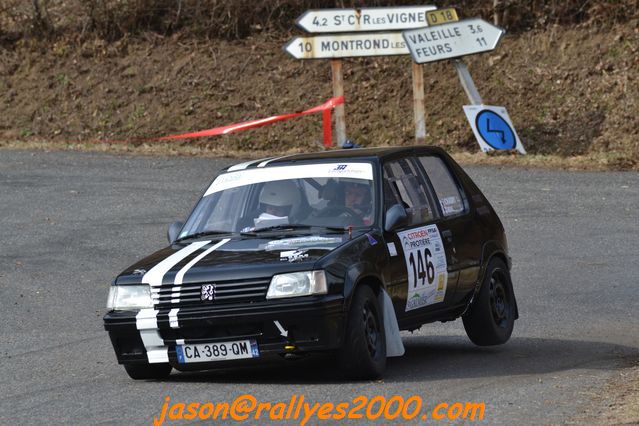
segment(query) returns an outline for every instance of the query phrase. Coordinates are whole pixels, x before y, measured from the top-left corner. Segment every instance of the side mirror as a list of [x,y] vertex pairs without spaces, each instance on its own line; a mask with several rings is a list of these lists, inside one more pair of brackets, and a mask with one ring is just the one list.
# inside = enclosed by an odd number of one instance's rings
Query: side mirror
[[184,224],[180,221],[177,221],[170,224],[168,229],[167,236],[168,240],[171,244],[177,239],[179,231],[180,231]]
[[408,224],[408,217],[407,213],[405,209],[401,204],[395,204],[386,211],[385,218],[384,227],[385,231],[389,232],[395,229]]

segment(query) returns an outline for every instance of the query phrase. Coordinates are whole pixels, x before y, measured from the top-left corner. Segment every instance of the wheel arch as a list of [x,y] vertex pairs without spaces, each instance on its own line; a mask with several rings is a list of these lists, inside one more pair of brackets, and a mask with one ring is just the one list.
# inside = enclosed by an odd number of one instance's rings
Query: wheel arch
[[[360,277],[349,286],[349,293],[345,300],[345,305],[347,316],[344,332],[344,342],[338,356],[340,368],[348,375],[355,378],[362,378],[371,379],[380,377],[386,367],[387,349],[383,311],[383,307],[379,303],[375,308],[376,313],[375,320],[371,323],[368,319],[371,310],[367,311],[364,304],[366,300],[373,302],[382,298],[383,282],[373,274],[367,274]],[[369,331],[372,323],[375,337],[371,339]],[[359,310],[355,309],[358,303],[362,303]],[[370,353],[372,344],[375,348],[374,353]],[[358,289],[367,290],[359,294]],[[358,294],[363,296],[367,299],[362,299]]]
[[379,300],[381,297],[382,291],[385,287],[382,279],[378,276],[374,274],[364,274],[366,275],[361,275],[352,280],[349,280],[346,282],[350,281],[350,285],[345,286],[345,299],[346,303],[345,306],[345,310],[349,310],[354,295],[356,291],[360,286],[365,285],[370,287]]
[[[480,264],[480,270],[473,294],[466,308],[462,314],[463,317],[470,309],[478,294],[485,279],[488,268],[488,266],[493,259],[497,258],[503,261],[509,273],[512,265],[510,256],[507,253],[505,248],[497,241],[492,240],[485,243],[482,249],[482,254]],[[510,290],[511,290],[514,303],[515,315],[515,319],[519,318],[518,308],[511,277],[510,278]]]
[[506,265],[509,272],[511,268],[511,260],[506,251],[505,247],[500,242],[492,240],[485,243],[482,248],[480,263],[480,272],[478,275],[478,281],[476,284],[476,291],[478,291],[479,287],[483,281],[490,261],[496,257],[502,260]]

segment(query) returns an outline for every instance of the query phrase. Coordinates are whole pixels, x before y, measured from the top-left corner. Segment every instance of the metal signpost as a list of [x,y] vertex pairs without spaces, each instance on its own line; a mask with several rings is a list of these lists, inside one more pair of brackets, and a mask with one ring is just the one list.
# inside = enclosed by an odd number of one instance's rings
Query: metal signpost
[[[352,9],[308,10],[297,19],[296,24],[305,31],[312,33],[350,33],[295,37],[284,46],[284,50],[296,59],[331,59],[331,65],[334,96],[342,96],[344,92],[341,58],[411,54],[414,61],[412,65],[413,101],[416,144],[424,143],[426,134],[424,96],[423,63],[452,59],[462,85],[472,105],[464,108],[474,132],[483,151],[514,148],[525,154],[525,152],[505,109],[501,107],[484,107],[481,97],[462,58],[464,56],[494,50],[505,31],[482,19],[459,20],[455,8],[439,9],[433,6],[407,6]],[[343,147],[346,137],[344,105],[335,107],[335,131],[338,145]]]
[[[458,74],[461,84],[469,99],[471,104],[482,104],[482,99],[477,89],[465,63],[462,58],[457,58],[452,61]],[[471,28],[479,32],[483,32],[483,27],[474,20],[469,20],[458,22],[458,18],[455,9],[440,9],[426,13],[429,25],[434,26],[455,22],[459,25],[462,25],[466,22],[471,21]],[[443,59],[438,57],[432,56],[431,61]],[[404,38],[412,35],[405,33],[402,34]],[[413,35],[414,40],[420,37]],[[439,50],[435,46],[434,50]],[[504,31],[499,29],[502,33]],[[416,49],[418,47],[412,46]]]
[[[402,37],[401,32],[394,32],[358,33],[353,34],[325,35],[306,37],[295,37],[284,46],[284,50],[296,59],[331,59],[331,66],[333,89],[333,97],[342,96],[344,92],[343,81],[342,62],[340,58],[352,57],[373,56],[407,55],[409,52]],[[335,107],[335,133],[338,146],[342,146],[346,140],[345,111],[344,104]],[[330,18],[325,17],[319,18],[306,12],[300,19],[311,16],[315,19],[327,20]],[[328,10],[316,12],[334,12]],[[329,13],[322,13],[321,15],[332,15]]]
[[[428,19],[433,18],[428,14],[437,11],[436,6],[410,6],[406,7],[384,7],[374,8],[310,10],[301,15],[296,22],[298,26],[310,33],[336,33],[351,32],[355,34],[337,34],[301,37],[295,37],[284,46],[284,50],[296,59],[331,59],[331,65],[333,84],[333,96],[344,95],[341,58],[373,56],[407,55],[409,52],[399,30],[423,27],[428,25]],[[412,65],[416,137],[417,143],[423,143],[425,138],[423,73],[420,64]],[[340,105],[335,108],[335,131],[338,146],[342,146],[346,139],[345,118],[344,106]],[[446,16],[441,14],[440,19],[445,20]]]
[[428,18],[430,27],[403,31],[403,35],[414,61],[420,64],[454,58],[453,62],[462,86],[471,104],[463,107],[464,111],[482,151],[515,149],[522,154],[526,153],[522,143],[516,132],[505,107],[484,105],[480,95],[465,64],[460,57],[493,50],[503,35],[505,31],[481,19],[471,19],[438,25],[438,23],[452,17],[451,13],[446,13],[442,10],[438,16],[429,11]]
[[[464,111],[482,151],[502,150],[515,149],[522,154],[527,154],[516,132],[505,107],[484,105],[480,95],[474,83],[466,65],[461,58],[463,56],[493,50],[503,35],[504,30],[480,19],[470,19],[447,24],[437,25],[437,16],[428,15],[431,27],[404,31],[403,36],[415,62],[420,64],[452,58],[461,83],[471,104],[463,107]],[[446,18],[445,14],[441,17]]]

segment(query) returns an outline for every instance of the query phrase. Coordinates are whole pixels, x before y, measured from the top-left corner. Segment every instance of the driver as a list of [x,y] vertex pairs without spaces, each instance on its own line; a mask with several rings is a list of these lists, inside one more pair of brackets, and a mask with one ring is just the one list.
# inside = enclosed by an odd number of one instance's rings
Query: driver
[[370,224],[371,218],[372,203],[371,202],[370,186],[365,183],[362,183],[358,181],[346,181],[344,184],[344,206],[357,213],[361,217],[365,224]]
[[256,227],[268,226],[289,223],[289,218],[295,207],[300,204],[300,194],[296,185],[291,181],[275,181],[266,183],[263,187],[259,197],[259,201],[261,214],[253,220]]

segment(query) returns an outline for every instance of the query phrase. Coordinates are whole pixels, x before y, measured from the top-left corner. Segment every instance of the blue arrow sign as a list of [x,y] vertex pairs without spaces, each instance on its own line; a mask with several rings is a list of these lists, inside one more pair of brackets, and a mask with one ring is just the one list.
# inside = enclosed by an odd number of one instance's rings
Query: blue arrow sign
[[496,150],[505,150],[515,148],[516,142],[515,134],[510,126],[501,116],[490,110],[481,110],[476,117],[476,126],[479,134],[486,143]]

